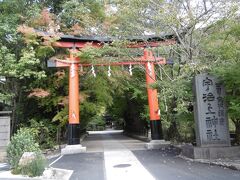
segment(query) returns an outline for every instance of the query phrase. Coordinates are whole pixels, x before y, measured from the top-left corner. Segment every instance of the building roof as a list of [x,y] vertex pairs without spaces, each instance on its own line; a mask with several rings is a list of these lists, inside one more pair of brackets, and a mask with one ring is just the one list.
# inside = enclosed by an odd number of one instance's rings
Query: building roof
[[133,42],[155,42],[168,40],[172,39],[176,39],[176,37],[172,34],[164,34],[160,35],[148,35],[142,36],[124,37],[120,38],[114,37],[109,37],[91,36],[82,36],[64,35],[60,36],[60,37],[59,41],[70,42],[97,42],[106,43],[110,43],[117,40],[127,40]]

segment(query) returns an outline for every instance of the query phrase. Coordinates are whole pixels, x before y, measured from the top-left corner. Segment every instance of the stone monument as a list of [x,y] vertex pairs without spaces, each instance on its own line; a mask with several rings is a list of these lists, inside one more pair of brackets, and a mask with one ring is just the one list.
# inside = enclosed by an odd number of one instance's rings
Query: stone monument
[[230,157],[236,156],[240,156],[240,147],[231,147],[230,142],[230,137],[229,132],[227,110],[225,100],[225,91],[224,87],[219,80],[215,77],[208,74],[200,74],[195,76],[193,84],[194,97],[194,112],[195,126],[196,138],[197,146],[187,146],[183,147],[183,154],[192,158],[199,159],[212,159]]
[[196,76],[194,80],[194,90],[195,94],[194,113],[196,126],[196,130],[197,146],[200,147],[207,147],[226,146],[230,146],[230,140],[228,123],[226,103],[224,102],[225,92],[223,85],[214,77],[207,74],[202,74]]

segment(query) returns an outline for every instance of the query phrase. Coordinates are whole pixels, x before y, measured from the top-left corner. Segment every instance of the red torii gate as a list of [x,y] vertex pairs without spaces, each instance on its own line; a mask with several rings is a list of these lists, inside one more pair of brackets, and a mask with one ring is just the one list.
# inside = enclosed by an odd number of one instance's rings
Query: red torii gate
[[80,129],[79,106],[79,76],[78,72],[79,70],[79,66],[85,67],[88,66],[107,66],[130,65],[145,65],[146,75],[146,80],[150,118],[151,136],[152,140],[158,140],[163,139],[162,128],[160,117],[160,112],[158,103],[157,90],[150,88],[150,85],[155,82],[156,78],[154,68],[154,64],[172,64],[172,62],[167,62],[165,58],[154,57],[153,52],[145,48],[148,47],[157,47],[163,45],[168,45],[175,44],[176,42],[172,35],[167,35],[163,37],[155,37],[151,36],[143,38],[133,38],[128,40],[135,42],[134,44],[130,44],[126,47],[133,48],[144,48],[143,56],[139,58],[135,61],[123,62],[115,62],[103,64],[81,64],[80,58],[76,56],[77,50],[90,45],[93,47],[100,48],[106,43],[112,43],[112,40],[108,38],[98,38],[80,37],[65,35],[60,37],[60,40],[54,43],[53,46],[63,48],[68,48],[70,52],[70,57],[65,60],[56,59],[52,59],[48,61],[48,67],[69,67],[69,110],[68,141],[68,145],[80,144]]

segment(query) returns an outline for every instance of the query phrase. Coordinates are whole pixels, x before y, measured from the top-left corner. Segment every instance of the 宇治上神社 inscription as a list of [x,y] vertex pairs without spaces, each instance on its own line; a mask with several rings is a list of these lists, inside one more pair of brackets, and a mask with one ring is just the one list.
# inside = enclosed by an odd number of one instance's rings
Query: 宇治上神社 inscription
[[227,111],[224,99],[225,91],[223,85],[214,77],[210,75],[206,74],[200,74],[195,76],[194,80],[195,102],[194,109],[196,128],[197,146],[203,147],[222,146],[230,146],[230,142],[229,131],[228,126]]

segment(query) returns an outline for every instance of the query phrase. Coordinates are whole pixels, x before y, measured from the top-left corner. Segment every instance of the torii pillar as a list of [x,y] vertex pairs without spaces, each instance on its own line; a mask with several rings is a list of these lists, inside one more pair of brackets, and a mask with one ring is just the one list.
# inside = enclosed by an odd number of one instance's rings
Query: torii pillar
[[61,153],[62,155],[67,154],[74,154],[84,152],[86,152],[86,147],[82,147],[80,143],[80,124],[79,107],[80,103],[79,98],[79,71],[78,73],[80,60],[75,53],[79,52],[74,48],[73,49],[69,49],[70,53],[70,57],[67,59],[69,63],[65,64],[60,62],[58,67],[69,67],[69,110],[68,121],[69,119],[68,128],[68,144],[65,148],[61,149]]
[[79,101],[79,72],[78,74],[79,67],[79,63],[80,59],[76,56],[77,50],[75,49],[71,49],[70,52],[70,56],[69,60],[70,64],[69,69],[69,115],[68,120],[69,118],[68,131],[68,145],[80,144],[80,125],[79,106],[80,102]]
[[144,48],[144,53],[143,60],[146,61],[150,61],[147,63],[145,63],[146,75],[146,82],[148,98],[149,110],[150,121],[151,135],[151,139],[154,140],[159,140],[163,139],[162,127],[160,117],[160,111],[159,106],[157,93],[157,89],[152,89],[154,88],[150,87],[156,81],[156,77],[154,67],[154,62],[155,58],[153,55],[152,51],[145,49]]

